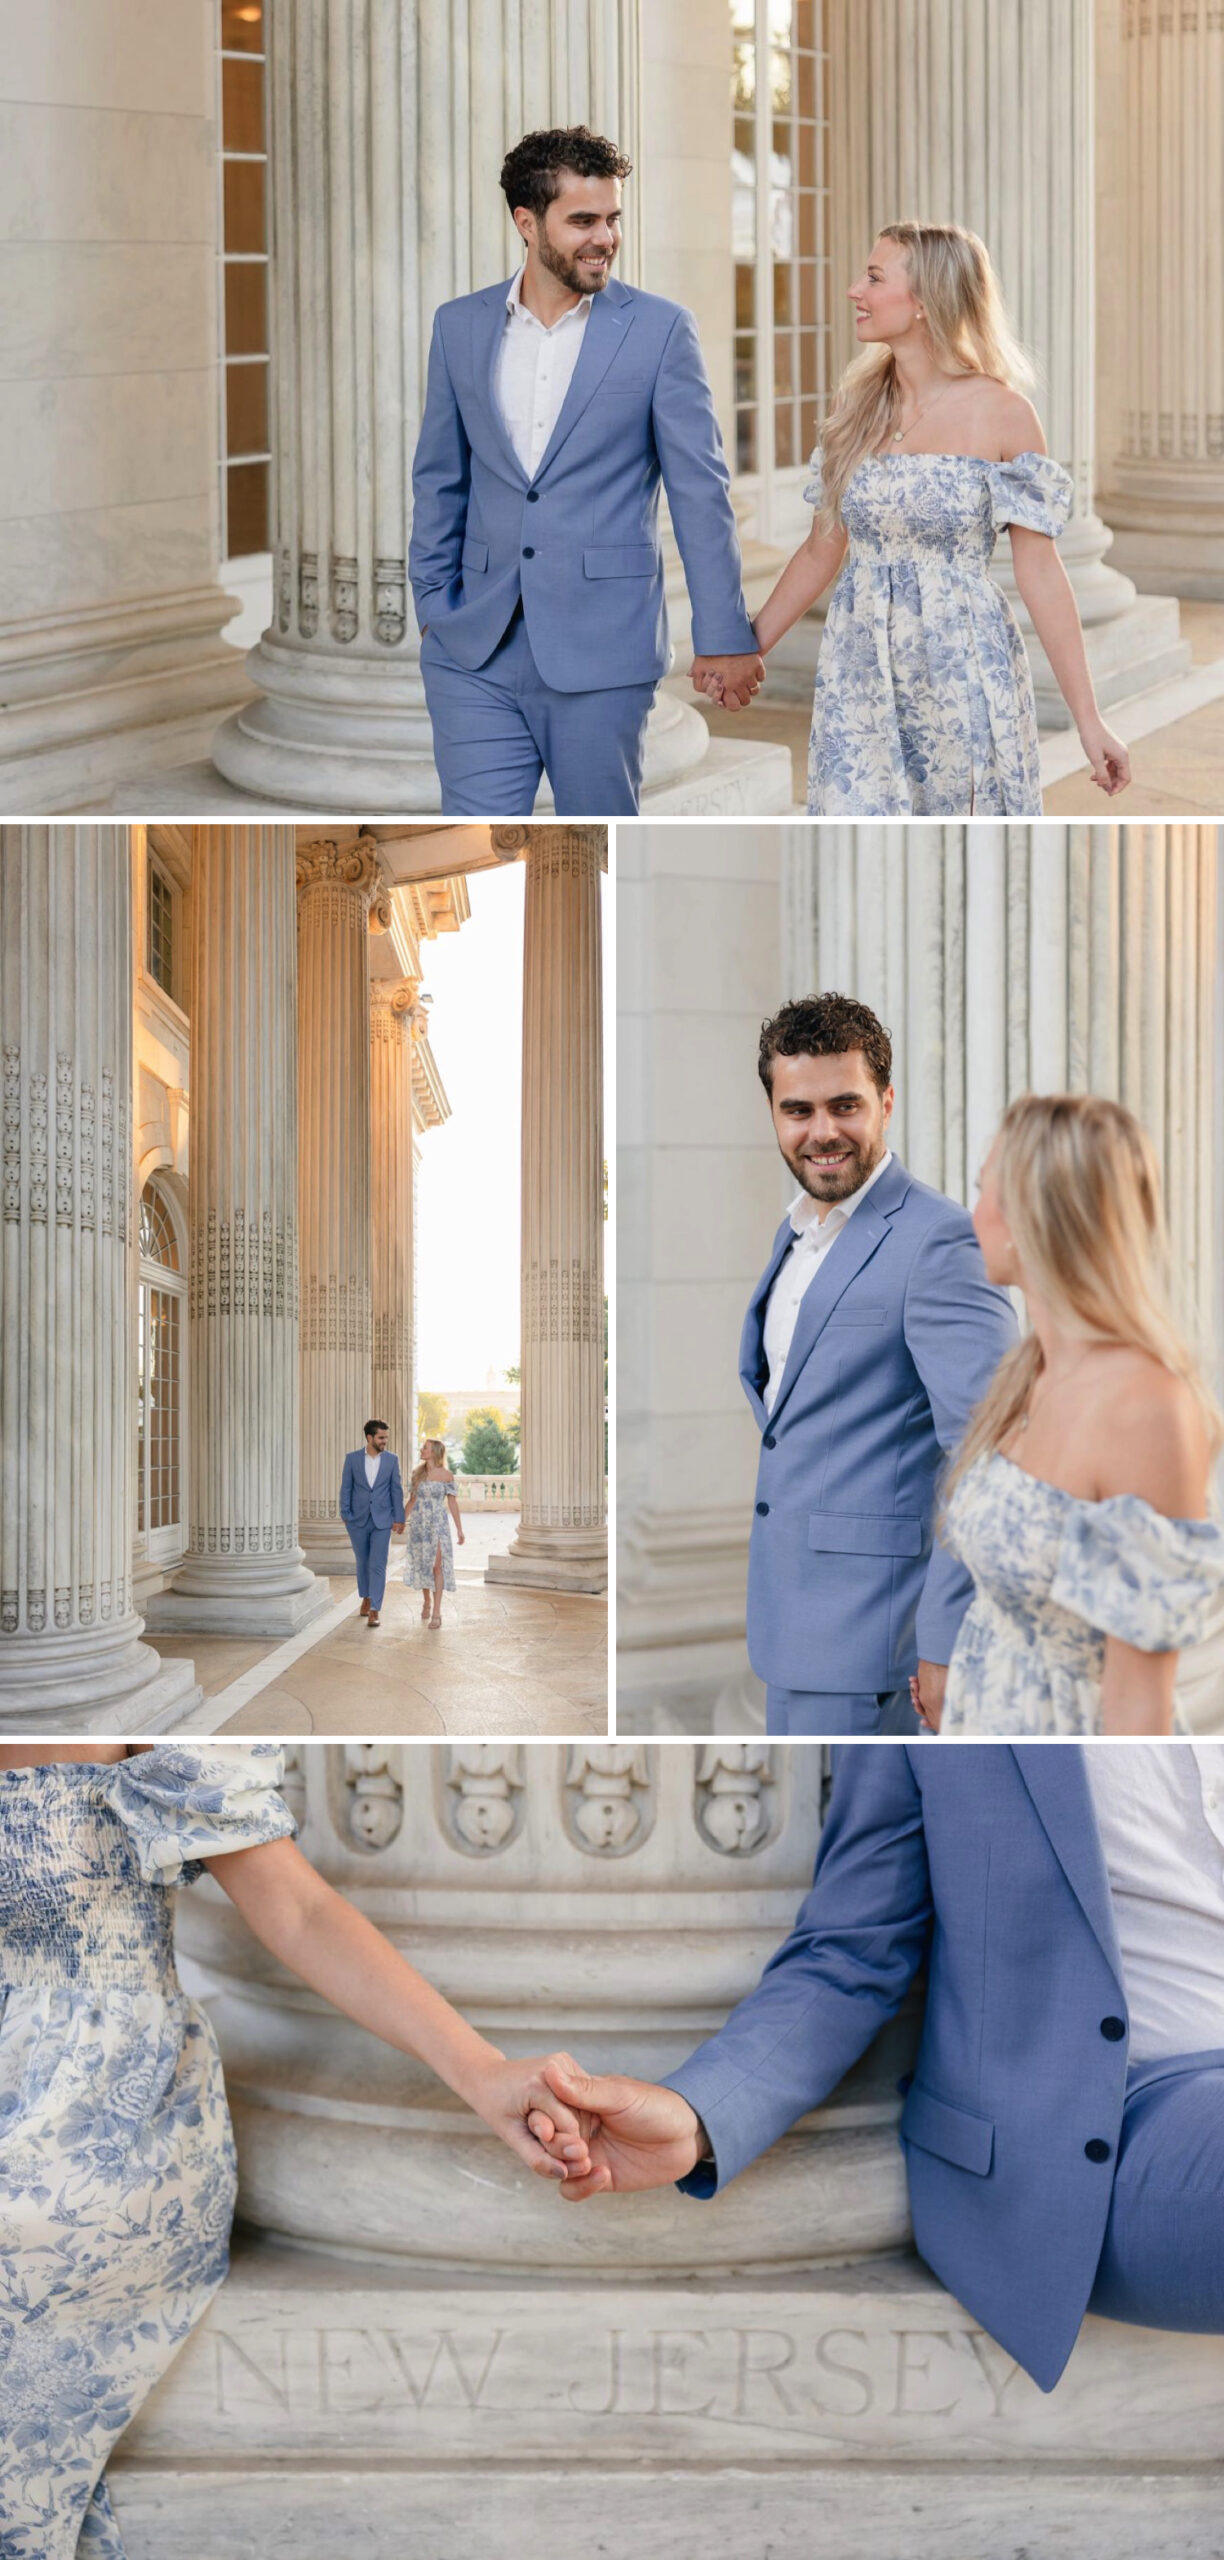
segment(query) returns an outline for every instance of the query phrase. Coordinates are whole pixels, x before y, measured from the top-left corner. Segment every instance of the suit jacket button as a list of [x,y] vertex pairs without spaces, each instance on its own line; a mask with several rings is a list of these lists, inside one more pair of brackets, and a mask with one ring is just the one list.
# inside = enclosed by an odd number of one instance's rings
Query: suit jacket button
[[1126,2034],[1125,2020],[1116,2016],[1106,2016],[1100,2023],[1100,2032],[1107,2041],[1116,2042],[1123,2040]]
[[539,495],[538,491],[534,489],[530,489],[527,493],[527,503],[537,503]]
[[765,1502],[758,1502],[755,1507],[758,1515],[765,1516],[768,1514],[770,1506]]
[[1111,2156],[1111,2144],[1100,2138],[1092,2138],[1084,2145],[1085,2155],[1093,2163],[1102,2163],[1108,2161]]
[[526,559],[532,559],[535,555],[534,548],[530,546],[524,546],[522,556]]
[[776,1444],[776,1440],[775,1436],[771,1434],[767,1434],[764,1439],[764,1446],[771,1450],[775,1448]]

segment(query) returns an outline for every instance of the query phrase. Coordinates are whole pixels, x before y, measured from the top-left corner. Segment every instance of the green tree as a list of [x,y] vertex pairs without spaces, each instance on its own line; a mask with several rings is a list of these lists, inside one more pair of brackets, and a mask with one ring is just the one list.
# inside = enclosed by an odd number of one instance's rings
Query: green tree
[[475,1475],[509,1475],[516,1472],[518,1463],[517,1443],[503,1427],[501,1416],[473,1413],[467,1423],[460,1464],[463,1472]]
[[422,1391],[418,1397],[418,1437],[445,1438],[449,1415],[448,1400],[441,1393]]

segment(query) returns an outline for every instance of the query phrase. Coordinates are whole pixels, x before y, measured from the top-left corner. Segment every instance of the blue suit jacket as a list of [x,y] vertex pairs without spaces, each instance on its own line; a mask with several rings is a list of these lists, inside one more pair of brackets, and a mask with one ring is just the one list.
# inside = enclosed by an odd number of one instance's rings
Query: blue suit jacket
[[901,1687],[922,1659],[946,1663],[973,1590],[970,1576],[933,1535],[937,1475],[1017,1332],[1009,1299],[989,1283],[970,1217],[959,1205],[917,1181],[895,1157],[836,1239],[802,1300],[791,1348],[772,1415],[765,1414],[764,1318],[770,1290],[794,1238],[785,1219],[744,1323],[740,1376],[763,1435],[749,1558],[747,1629],[752,1668],[767,1682],[807,1692],[879,1693]]
[[[1126,2005],[1109,1886],[1080,1746],[891,1744],[848,1746],[834,1753],[835,1783],[811,1892],[757,1987],[670,2080],[703,2118],[715,2153],[682,2186],[710,2195],[832,2090],[901,2002],[921,1962],[929,1966],[924,2029],[901,2120],[916,2246],[942,2282],[1047,2391],[1062,2373],[1091,2293],[1109,2209],[1127,2081]],[[1088,2157],[1087,2143],[1109,2145],[1105,2161]]]
[[435,318],[424,411],[413,468],[414,508],[409,564],[418,617],[459,666],[476,670],[490,658],[509,626],[520,592],[535,666],[549,687],[569,693],[655,681],[667,670],[669,646],[658,516],[660,483],[665,487],[692,603],[694,647],[706,653],[745,652],[757,646],[742,594],[739,551],[726,466],[694,322],[685,309],[612,280],[593,300],[576,368],[550,441],[530,485],[502,423],[493,378],[506,320],[506,282],[442,306]]
[[375,1527],[388,1527],[405,1520],[405,1504],[398,1457],[388,1450],[382,1453],[379,1474],[372,1488],[368,1485],[365,1472],[365,1447],[345,1456],[339,1506],[342,1519],[359,1523],[372,1519]]

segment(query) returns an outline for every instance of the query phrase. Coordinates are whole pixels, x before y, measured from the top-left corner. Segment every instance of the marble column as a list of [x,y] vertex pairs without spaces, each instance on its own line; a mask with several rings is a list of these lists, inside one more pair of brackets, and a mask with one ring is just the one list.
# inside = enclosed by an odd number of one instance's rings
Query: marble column
[[390,1447],[399,1454],[405,1479],[415,1457],[416,1358],[414,1197],[415,1159],[413,1091],[415,1042],[427,1031],[428,1017],[420,1001],[420,980],[411,977],[398,980],[372,979],[370,993],[371,1163],[373,1356],[370,1413],[387,1421]]
[[603,1367],[602,1060],[600,869],[602,830],[579,827],[494,830],[494,838],[527,838],[523,992],[521,1520],[511,1549],[490,1559],[487,1580],[565,1591],[602,1592],[607,1582]]
[[[219,586],[217,343],[217,11],[196,0],[158,0],[157,8],[58,0],[51,11],[6,12],[0,68],[0,229],[4,267],[4,394],[0,425],[0,810],[22,813],[103,806],[132,778],[204,756],[217,722],[250,692],[242,655],[221,636],[237,607]],[[112,805],[144,807],[126,795]]]
[[140,1639],[142,1622],[132,1606],[131,1561],[135,1521],[134,1338],[136,1263],[132,1150],[132,1008],[131,857],[127,828],[14,826],[0,830],[0,1044],[3,1074],[3,1198],[0,1263],[0,1728],[85,1733],[154,1730],[180,1722],[201,1699],[190,1662],[163,1663]]
[[288,1637],[329,1607],[328,1587],[307,1570],[298,1541],[299,1346],[295,841],[291,826],[198,827],[192,869],[190,1274],[188,1360],[191,1408],[189,1550],[168,1588],[149,1602],[148,1622],[153,1628]]
[[[1072,473],[1076,510],[1060,545],[1083,621],[1097,694],[1103,705],[1185,670],[1191,661],[1174,598],[1143,597],[1105,559],[1113,536],[1095,509],[1095,134],[1092,0],[1030,0],[1022,11],[1010,0],[880,0],[869,10],[852,0],[830,0],[830,40],[841,103],[832,120],[834,276],[839,356],[850,354],[840,282],[855,274],[879,224],[900,218],[964,222],[988,243],[1018,335],[1036,359],[1039,378],[1034,395],[1052,453]],[[1070,719],[1041,646],[1028,631],[1042,728],[1066,727]],[[1007,536],[1002,537],[996,570],[1015,598]]]
[[[512,273],[521,253],[496,180],[506,149],[525,129],[588,121],[637,157],[638,0],[485,1],[471,23],[417,0],[336,0],[330,14],[287,0],[270,17],[276,495],[274,620],[249,660],[261,697],[224,726],[212,748],[219,770],[241,787],[307,807],[346,812],[439,807],[407,566],[413,443],[422,408],[433,314],[440,303]],[[705,725],[691,705],[662,703],[651,755],[668,787],[705,753]],[[631,182],[624,271],[633,275],[636,221]]]
[[377,854],[365,844],[346,849],[322,840],[298,850],[298,1096],[301,1245],[301,1456],[300,1539],[308,1563],[319,1573],[351,1571],[352,1551],[337,1509],[344,1453],[362,1445],[362,1425],[369,1414],[372,1370],[370,1057],[368,931],[389,920],[389,896]]
[[1116,536],[1113,556],[1142,589],[1158,586],[1186,597],[1224,597],[1224,16],[1215,0],[1180,0],[1176,8],[1138,0],[1109,0],[1105,32],[1115,81],[1105,94],[1118,111],[1102,136],[1118,237],[1106,244],[1114,306],[1122,316],[1114,358],[1116,443],[1108,447],[1106,508]]

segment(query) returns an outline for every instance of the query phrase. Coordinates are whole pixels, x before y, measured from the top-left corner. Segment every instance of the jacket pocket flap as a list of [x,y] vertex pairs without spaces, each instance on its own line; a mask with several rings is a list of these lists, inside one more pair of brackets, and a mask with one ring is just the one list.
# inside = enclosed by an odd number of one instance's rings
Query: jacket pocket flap
[[835,1329],[838,1325],[857,1324],[883,1325],[886,1320],[886,1309],[880,1304],[859,1304],[843,1301],[828,1319],[825,1330]]
[[903,2140],[936,2155],[973,2174],[985,2177],[992,2166],[994,2129],[992,2121],[938,2099],[916,2082],[911,2088],[899,2123]]
[[650,544],[640,543],[588,549],[583,554],[584,573],[589,578],[648,576],[653,574],[658,564],[656,552]]
[[835,1553],[921,1556],[926,1542],[923,1523],[916,1517],[904,1515],[856,1515],[820,1511],[808,1517],[808,1549]]
[[462,551],[462,561],[464,566],[479,571],[487,570],[489,559],[489,545],[476,539],[465,539]]

